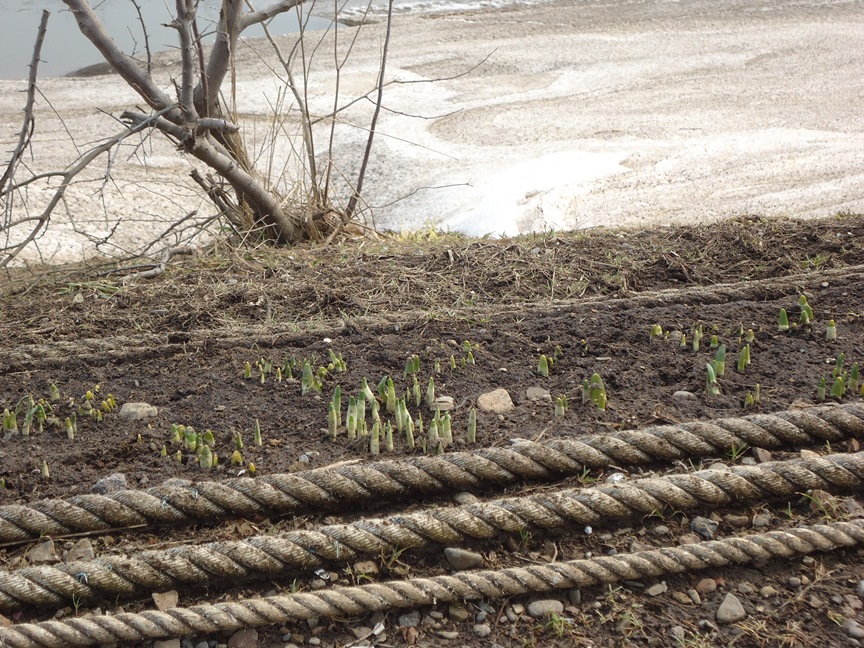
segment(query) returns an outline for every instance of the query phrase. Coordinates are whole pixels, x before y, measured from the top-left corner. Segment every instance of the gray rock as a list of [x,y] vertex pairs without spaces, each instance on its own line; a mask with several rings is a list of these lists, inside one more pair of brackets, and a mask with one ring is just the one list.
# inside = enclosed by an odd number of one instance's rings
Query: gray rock
[[753,457],[760,463],[765,463],[773,461],[772,454],[767,450],[757,447],[751,449]]
[[718,623],[725,624],[731,624],[746,618],[747,614],[738,598],[733,593],[728,593],[717,610],[716,617]]
[[410,611],[400,615],[397,622],[399,627],[408,628],[414,628],[419,626],[421,618],[420,612],[416,610]]
[[175,639],[158,640],[153,642],[153,648],[181,648],[181,642],[179,638],[173,638]]
[[777,595],[779,591],[770,585],[767,585],[760,588],[759,593],[762,598],[771,598]]
[[532,401],[546,401],[551,402],[552,398],[550,392],[542,387],[533,386],[526,389],[526,398]]
[[454,409],[454,401],[453,397],[449,396],[437,396],[433,404],[430,409],[434,412],[436,409],[443,413]]
[[436,633],[441,638],[450,640],[459,638],[459,633],[456,631],[449,631],[441,630]]
[[200,642],[193,647],[195,648],[210,648],[210,646],[209,642],[205,640]]
[[307,641],[306,643],[311,646],[317,646],[321,645],[321,639],[317,637],[310,637]]
[[26,553],[26,557],[29,563],[33,564],[52,563],[58,560],[55,550],[55,546],[53,540],[46,540],[34,546]]
[[479,502],[479,500],[476,496],[469,492],[463,492],[465,491],[456,493],[453,497],[453,500],[460,505],[464,505],[475,504]]
[[179,596],[177,590],[171,590],[161,593],[155,592],[151,594],[154,602],[158,610],[162,611],[168,609],[177,607]]
[[848,619],[841,626],[844,633],[849,637],[853,639],[864,639],[864,630],[856,620],[852,619]]
[[648,596],[655,597],[665,593],[668,589],[667,585],[665,581],[649,586],[645,591]]
[[228,641],[228,648],[257,648],[258,644],[258,632],[254,629],[244,629],[233,634]]
[[91,492],[98,494],[107,494],[121,490],[125,490],[128,488],[126,475],[123,473],[113,473],[97,481],[91,488]]
[[582,601],[582,593],[580,589],[575,588],[568,591],[568,599],[571,605],[576,606],[580,605]]
[[122,405],[119,414],[120,418],[133,421],[158,416],[158,408],[146,402],[127,402]]
[[448,614],[450,618],[462,622],[466,621],[470,616],[468,611],[462,606],[454,604],[450,604],[448,608]]
[[510,396],[506,389],[500,388],[493,391],[482,394],[477,398],[477,408],[482,411],[502,414],[510,411],[515,408]]
[[483,558],[481,554],[457,548],[448,548],[444,550],[445,557],[449,564],[456,570],[465,570],[474,568],[478,566],[483,562]]
[[698,516],[692,520],[690,525],[691,529],[702,537],[707,540],[712,540],[718,527],[718,523],[705,517]]
[[562,602],[554,599],[544,599],[533,601],[527,605],[527,610],[528,615],[534,618],[544,618],[556,614],[562,614],[564,610],[564,606]]
[[698,397],[694,393],[687,391],[683,390],[679,390],[672,393],[672,398],[676,400],[698,400]]
[[717,585],[716,581],[710,578],[702,578],[697,584],[695,589],[698,593],[702,595],[712,593],[717,590]]
[[474,625],[473,630],[474,633],[477,637],[484,638],[488,637],[491,633],[491,627],[487,624],[478,624]]
[[787,579],[787,586],[791,589],[797,589],[801,587],[802,583],[802,579],[796,576],[792,576]]

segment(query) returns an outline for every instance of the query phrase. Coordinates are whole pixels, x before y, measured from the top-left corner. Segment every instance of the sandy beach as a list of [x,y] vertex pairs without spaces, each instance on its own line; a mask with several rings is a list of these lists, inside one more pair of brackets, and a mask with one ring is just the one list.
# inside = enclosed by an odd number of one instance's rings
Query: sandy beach
[[[854,2],[781,1],[729,2],[608,1],[515,6],[458,13],[400,14],[395,18],[386,78],[406,83],[388,84],[364,192],[370,208],[365,213],[379,228],[404,229],[433,226],[477,235],[594,227],[641,226],[700,222],[746,214],[810,217],[864,211],[864,120],[861,77],[864,67],[864,7]],[[127,145],[112,163],[112,183],[82,183],[71,188],[64,208],[38,245],[43,259],[67,260],[92,250],[92,238],[115,231],[104,252],[132,249],[145,236],[193,209],[210,210],[187,178],[191,165],[162,140]],[[41,80],[38,112],[31,168],[40,171],[67,166],[76,156],[67,129],[81,150],[120,127],[113,118],[141,101],[114,75]],[[260,148],[280,86],[268,73],[263,44],[257,41],[238,54],[237,104],[253,151]],[[365,26],[340,76],[343,103],[373,88],[383,37],[383,23]],[[364,100],[340,116],[334,148],[335,167],[347,178],[354,178],[373,106]],[[321,115],[332,109],[333,55],[328,36],[314,60],[309,92],[311,110]],[[5,151],[12,149],[20,124],[24,82],[0,81],[0,138]],[[287,137],[271,151],[262,152],[261,167],[287,171],[287,184],[293,184],[298,172]],[[322,122],[317,133],[319,160],[325,156],[329,125]],[[33,186],[28,196],[34,208],[46,192]],[[342,27],[338,35],[343,47],[354,30]],[[108,160],[102,160],[93,178],[104,172]]]

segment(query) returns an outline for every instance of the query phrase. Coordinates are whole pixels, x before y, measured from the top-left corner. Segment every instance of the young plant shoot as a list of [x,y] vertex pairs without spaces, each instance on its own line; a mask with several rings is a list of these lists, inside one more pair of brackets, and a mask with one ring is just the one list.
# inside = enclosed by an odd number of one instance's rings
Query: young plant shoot
[[469,444],[473,444],[476,443],[476,434],[477,418],[476,409],[472,407],[470,411],[468,416],[467,431],[467,435],[466,439]]
[[709,362],[710,363],[706,363],[706,392],[711,395],[719,395],[720,393],[719,387],[717,382],[717,378],[713,364]]
[[549,377],[549,365],[547,357],[543,354],[541,354],[538,362],[537,371],[541,376],[545,377]]
[[831,319],[828,324],[826,330],[826,341],[836,341],[837,337],[837,332],[835,320]]
[[778,319],[778,330],[782,332],[788,331],[790,327],[789,326],[788,314],[784,308],[781,308],[779,312]]

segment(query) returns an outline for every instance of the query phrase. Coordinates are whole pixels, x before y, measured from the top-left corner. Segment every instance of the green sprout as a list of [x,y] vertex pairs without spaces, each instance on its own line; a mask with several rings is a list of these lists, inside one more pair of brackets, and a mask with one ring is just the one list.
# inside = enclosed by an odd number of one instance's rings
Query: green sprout
[[388,452],[393,452],[394,448],[393,434],[391,422],[387,421],[385,428],[385,447]]
[[745,397],[744,404],[744,408],[750,408],[754,407],[760,403],[760,384],[756,383],[752,392],[748,391]]
[[195,452],[199,445],[198,440],[199,436],[196,432],[192,426],[187,426],[185,430],[184,436],[184,440],[185,446],[187,451],[191,452]]
[[452,420],[449,412],[446,412],[443,418],[441,418],[439,426],[439,435],[444,441],[448,445],[452,444],[453,440],[452,433]]
[[538,361],[537,372],[541,375],[545,377],[549,377],[549,364],[547,356],[543,354],[541,354]]
[[744,373],[747,367],[750,363],[750,345],[746,344],[739,352],[737,363],[737,369],[739,373]]
[[688,345],[687,342],[687,338],[686,334],[682,334],[680,341],[679,346],[682,349],[686,349]]
[[395,413],[396,409],[397,399],[393,379],[388,376],[386,386],[386,411],[389,413]]
[[211,450],[215,448],[216,443],[214,434],[211,429],[206,429],[202,437],[202,442],[203,440],[204,445],[208,446]]
[[253,442],[256,447],[260,447],[263,443],[261,435],[261,430],[260,425],[258,419],[255,419],[255,422],[253,436]]
[[361,394],[367,402],[371,402],[375,400],[375,397],[370,387],[366,378],[364,377],[361,384]]
[[820,402],[824,401],[826,397],[826,389],[827,389],[825,376],[823,375],[820,379],[819,385],[817,391],[817,397]]
[[604,383],[599,374],[594,373],[591,377],[588,387],[588,396],[590,401],[594,403],[596,407],[602,411],[606,411],[607,400],[607,396]]
[[232,467],[241,466],[244,464],[244,461],[241,453],[239,449],[235,449],[232,454],[230,460],[230,464]]
[[861,385],[859,377],[859,367],[858,363],[854,363],[850,369],[846,386],[848,389],[854,393],[858,392]]
[[370,454],[375,455],[379,455],[380,452],[379,447],[380,422],[376,420],[373,424],[371,431],[369,447]]
[[214,466],[216,462],[214,460],[215,458],[209,446],[205,444],[202,446],[198,455],[198,459],[199,465],[202,470],[211,470]]
[[244,366],[244,370],[243,375],[244,379],[250,379],[252,371],[251,364],[249,361],[246,361]]
[[778,319],[778,331],[784,332],[789,330],[789,324],[788,315],[785,308],[781,308],[779,312]]
[[712,335],[710,339],[709,348],[712,349],[717,349],[720,345],[718,336],[716,335]]
[[167,449],[166,445],[163,444],[163,445],[160,451],[160,456],[162,457],[166,457],[167,455]]
[[[21,432],[23,436],[28,437],[30,433],[31,428],[33,419],[38,409],[34,406],[32,406],[27,408],[27,409],[23,423],[21,427]],[[32,397],[31,402],[32,404]]]
[[835,378],[830,391],[830,396],[837,400],[841,400],[845,392],[845,385],[843,376],[841,374]]
[[451,370],[455,370],[457,367],[456,361],[454,355],[450,355],[450,366]]
[[710,362],[706,364],[706,393],[713,395],[719,395],[720,393],[719,387],[717,382],[717,378],[714,366]]
[[65,424],[67,438],[70,440],[74,440],[75,436],[75,428],[72,421],[71,417],[66,417]]
[[56,402],[61,399],[61,395],[59,390],[55,384],[51,384],[50,389],[50,395],[49,397],[51,402]]
[[725,373],[726,353],[726,345],[718,345],[713,362],[713,368],[717,378],[723,377]]
[[800,314],[799,320],[799,324],[803,327],[809,327],[811,320],[809,315],[806,310],[802,310]]
[[336,409],[333,402],[329,402],[328,405],[328,431],[331,439],[335,441],[338,431],[339,423],[337,416]]
[[416,375],[420,370],[420,359],[417,354],[413,354],[406,362],[404,373],[404,377],[411,375]]
[[301,395],[305,395],[314,389],[314,377],[311,365],[306,361],[303,366],[301,381]]
[[3,416],[3,426],[4,432],[9,434],[13,434],[18,432],[18,428],[16,416],[14,411],[10,411],[8,408],[4,409]]
[[466,440],[470,444],[476,443],[476,436],[477,416],[476,409],[472,407],[468,415],[467,432]]
[[[803,294],[799,296],[798,303],[800,309],[802,314],[806,314],[807,323],[811,322],[815,319],[813,311],[809,304],[806,296]],[[802,322],[804,319],[802,316]]]
[[428,407],[432,408],[435,404],[435,390],[434,377],[430,376],[426,392],[426,403]]
[[649,340],[653,341],[654,339],[659,337],[663,337],[664,332],[662,326],[658,324],[653,324],[650,330]]
[[553,352],[553,356],[556,360],[562,357],[563,357],[563,351],[560,345],[556,345]]
[[565,399],[561,397],[556,399],[555,406],[555,417],[563,417],[566,412],[566,408]]
[[46,480],[50,478],[50,473],[48,465],[46,460],[43,460],[41,466],[41,477]]
[[837,332],[835,320],[831,319],[828,324],[826,328],[826,341],[835,341],[837,338]]
[[753,330],[754,329],[748,329],[745,336],[745,340],[747,344],[752,344],[755,339],[755,334]]
[[469,350],[466,356],[465,360],[468,365],[474,365],[476,364],[474,356],[472,351]]
[[234,439],[235,445],[236,450],[241,450],[245,447],[240,432],[236,431],[234,435]]
[[835,361],[835,366],[832,372],[832,377],[835,378],[842,375],[845,356],[843,353],[839,353]]
[[281,383],[283,379],[282,368],[279,366],[276,367],[275,376],[275,380],[277,383]]
[[415,428],[413,420],[408,414],[406,410],[406,421],[405,428],[406,440],[408,448],[412,450],[415,448],[415,443],[414,430]]
[[703,325],[699,324],[698,326],[693,325],[692,330],[692,350],[697,353],[700,349],[700,345],[703,335]]
[[441,372],[441,365],[440,360],[436,359],[433,366],[435,375],[436,374],[440,374]]
[[254,475],[257,471],[257,470],[254,463],[253,462],[249,462],[248,467],[248,471],[249,473]]

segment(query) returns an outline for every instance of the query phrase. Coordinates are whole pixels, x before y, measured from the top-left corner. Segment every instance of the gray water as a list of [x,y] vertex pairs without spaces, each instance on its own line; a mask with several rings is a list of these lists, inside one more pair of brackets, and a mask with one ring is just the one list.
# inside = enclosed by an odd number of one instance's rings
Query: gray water
[[[41,77],[60,76],[102,61],[98,52],[80,33],[71,13],[60,0],[0,0],[0,79],[22,79],[28,76],[33,47],[43,9],[51,12],[46,40],[43,45],[39,73]],[[129,0],[90,0],[114,40],[128,53],[141,54],[144,49],[143,31],[135,7]],[[152,52],[176,46],[176,31],[162,25],[170,21],[175,0],[139,0],[144,20],[148,27]],[[444,9],[467,9],[500,5],[514,0],[394,0],[394,7],[400,11],[432,11]],[[303,6],[303,12],[312,12],[306,25],[310,29],[322,29],[328,27],[334,8],[334,0],[308,0]],[[272,34],[284,34],[298,32],[298,15],[295,9],[275,18],[269,25]],[[220,0],[201,0],[199,11],[202,29],[212,27],[221,5]],[[345,16],[357,18],[367,9],[368,0],[335,0]],[[386,5],[386,0],[372,0],[371,11],[379,14]],[[248,37],[263,36],[263,30],[258,26],[247,30],[243,35]],[[270,4],[273,0],[258,0],[254,5],[260,9]]]

